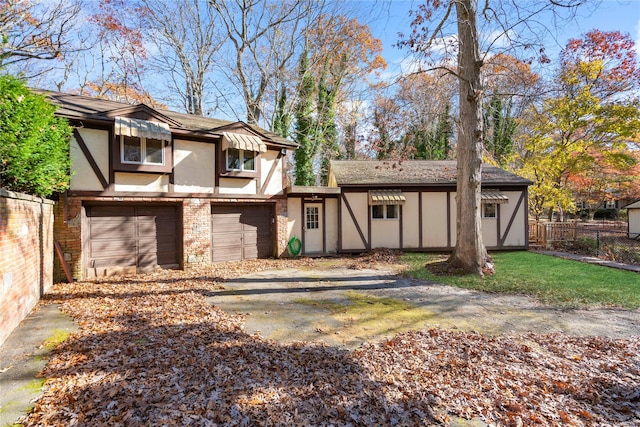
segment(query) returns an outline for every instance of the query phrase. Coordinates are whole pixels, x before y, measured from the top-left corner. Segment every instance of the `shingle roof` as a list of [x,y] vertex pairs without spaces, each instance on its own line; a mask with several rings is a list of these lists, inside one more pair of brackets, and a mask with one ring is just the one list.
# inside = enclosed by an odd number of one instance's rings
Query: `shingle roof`
[[[106,113],[124,108],[135,106],[115,101],[96,98],[87,96],[55,92],[38,91],[47,97],[57,108],[56,114],[67,118],[80,120],[84,119],[105,120],[109,119]],[[191,115],[163,109],[152,109],[179,124],[179,129],[193,132],[216,133],[217,129],[237,123],[230,121],[207,117]],[[295,143],[272,132],[255,125],[246,125],[272,142],[281,145],[293,148],[298,147]]]
[[[410,186],[425,185],[455,185],[457,173],[456,168],[456,161],[447,160],[441,161],[414,160],[394,161],[342,160],[344,161],[331,161],[331,172],[336,181],[338,186],[347,186],[406,185]],[[494,166],[483,164],[482,171],[482,183],[498,185],[531,185],[530,181]]]

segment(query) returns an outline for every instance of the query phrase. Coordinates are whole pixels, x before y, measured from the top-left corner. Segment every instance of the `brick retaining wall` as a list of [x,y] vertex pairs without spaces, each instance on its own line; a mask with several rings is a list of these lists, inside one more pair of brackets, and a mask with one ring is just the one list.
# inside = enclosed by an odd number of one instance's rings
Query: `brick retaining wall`
[[13,330],[29,313],[40,299],[53,285],[53,227],[54,221],[52,201],[19,193],[12,192],[0,189],[0,346]]

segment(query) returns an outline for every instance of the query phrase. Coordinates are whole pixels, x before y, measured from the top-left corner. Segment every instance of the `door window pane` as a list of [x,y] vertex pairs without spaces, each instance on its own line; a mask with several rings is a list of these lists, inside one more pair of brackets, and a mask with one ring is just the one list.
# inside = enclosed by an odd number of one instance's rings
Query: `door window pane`
[[307,230],[312,229],[318,229],[319,227],[319,211],[318,207],[306,207],[306,228]]

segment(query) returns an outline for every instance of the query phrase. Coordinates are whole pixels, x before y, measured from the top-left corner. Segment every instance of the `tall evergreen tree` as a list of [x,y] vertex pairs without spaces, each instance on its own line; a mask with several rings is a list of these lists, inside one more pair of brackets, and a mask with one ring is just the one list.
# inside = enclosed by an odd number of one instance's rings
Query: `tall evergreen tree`
[[484,113],[485,127],[485,134],[484,143],[485,149],[501,167],[506,166],[513,151],[514,143],[514,137],[517,125],[515,118],[511,116],[511,109],[509,103],[505,104],[501,96],[494,94],[491,98],[489,105]]
[[288,138],[289,136],[291,124],[291,116],[287,109],[287,99],[286,88],[284,84],[282,84],[279,94],[277,104],[276,114],[274,120],[273,127],[273,131],[279,135],[284,138]]
[[309,72],[309,65],[308,52],[306,49],[300,57],[299,74],[298,100],[295,109],[295,116],[296,122],[294,139],[299,146],[294,155],[295,161],[295,185],[314,185],[316,180],[313,170],[313,161],[318,149],[316,141],[313,134],[314,120],[312,116],[313,108],[313,96],[315,89],[315,84],[313,76]]
[[316,131],[315,133],[316,143],[320,148],[321,162],[321,167],[320,178],[323,185],[327,183],[328,179],[330,160],[340,158],[340,148],[338,142],[338,137],[337,126],[335,120],[335,107],[338,82],[334,88],[330,88],[327,82],[327,67],[325,67],[318,85],[318,109]]

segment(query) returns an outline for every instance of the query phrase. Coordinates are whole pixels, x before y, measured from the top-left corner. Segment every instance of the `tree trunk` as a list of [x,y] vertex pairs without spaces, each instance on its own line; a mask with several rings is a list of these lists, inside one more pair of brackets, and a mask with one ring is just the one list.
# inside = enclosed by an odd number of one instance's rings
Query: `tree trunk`
[[471,274],[483,275],[483,271],[489,258],[482,240],[480,208],[481,204],[480,195],[481,181],[483,118],[481,100],[481,81],[480,76],[482,61],[479,54],[478,35],[476,23],[477,0],[456,0],[456,6],[459,43],[458,62],[460,117],[457,148],[457,219],[456,246],[453,253],[449,259],[449,263],[452,268],[460,269]]

